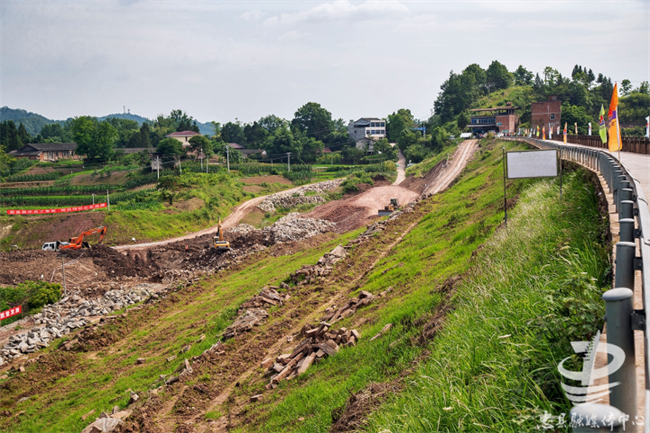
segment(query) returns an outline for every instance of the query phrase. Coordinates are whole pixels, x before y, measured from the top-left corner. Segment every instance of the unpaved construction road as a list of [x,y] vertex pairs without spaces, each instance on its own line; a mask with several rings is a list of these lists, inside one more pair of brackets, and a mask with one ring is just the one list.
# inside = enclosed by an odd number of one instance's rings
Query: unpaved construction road
[[[421,191],[413,190],[399,185],[406,179],[405,171],[406,163],[404,155],[399,150],[398,157],[397,179],[392,185],[373,188],[353,197],[335,201],[319,206],[305,216],[312,218],[322,218],[341,224],[338,231],[342,232],[356,228],[368,223],[370,218],[377,216],[379,209],[384,207],[393,198],[397,198],[402,205],[415,200],[420,195]],[[434,194],[446,188],[461,172],[476,149],[478,140],[467,140],[462,143],[454,155],[449,166],[443,169],[425,189],[424,194]],[[215,225],[190,234],[161,241],[112,247],[118,251],[141,250],[196,238],[205,235],[216,233],[218,227]],[[268,196],[260,196],[247,201],[236,207],[230,215],[223,220],[222,228],[234,228],[242,219]],[[300,187],[296,187],[282,192],[292,192]]]

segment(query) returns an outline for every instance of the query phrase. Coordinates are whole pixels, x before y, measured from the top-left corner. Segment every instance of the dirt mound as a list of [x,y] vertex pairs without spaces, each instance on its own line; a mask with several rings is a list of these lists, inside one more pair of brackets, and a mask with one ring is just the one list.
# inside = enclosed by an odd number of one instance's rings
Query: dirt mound
[[205,206],[205,202],[201,199],[194,196],[192,199],[184,201],[178,202],[174,205],[178,209],[184,211],[192,211],[203,208]]
[[151,275],[159,270],[157,266],[152,266],[152,262],[142,258],[142,255],[130,258],[109,247],[100,244],[93,247],[90,251],[90,256],[95,264],[103,269],[106,274],[111,276],[120,277],[124,276],[129,277],[133,277],[138,276],[142,277]]
[[445,166],[446,162],[443,160],[436,164],[432,169],[428,171],[424,177],[418,178],[410,176],[400,183],[399,186],[421,193],[425,190],[426,186],[432,182],[440,173]]

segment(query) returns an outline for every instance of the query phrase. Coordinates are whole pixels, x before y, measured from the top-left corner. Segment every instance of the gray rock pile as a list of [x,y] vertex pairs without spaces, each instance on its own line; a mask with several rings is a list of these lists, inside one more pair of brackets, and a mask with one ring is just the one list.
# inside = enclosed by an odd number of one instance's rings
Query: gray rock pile
[[255,296],[241,305],[238,311],[239,315],[232,325],[226,328],[223,335],[223,339],[226,340],[248,331],[254,327],[260,325],[269,315],[264,308],[274,306],[280,306],[291,297],[287,294],[283,294],[276,291],[280,287],[272,286],[270,287],[264,287],[259,294]]
[[322,320],[333,324],[340,320],[342,320],[355,314],[359,308],[369,305],[374,300],[375,296],[366,291],[360,291],[359,297],[351,299],[345,304],[338,308],[333,306],[325,310],[326,313]]
[[325,277],[331,273],[333,265],[339,261],[344,259],[347,255],[345,248],[339,245],[330,252],[321,257],[315,265],[304,265],[299,269],[290,275],[293,282],[300,286],[319,282],[323,282]]
[[[325,201],[319,194],[326,192],[339,186],[345,179],[337,179],[329,181],[321,182],[310,185],[306,185],[290,192],[282,192],[270,195],[261,203],[257,207],[265,212],[275,212],[277,208],[292,208],[301,204],[322,203]],[[308,192],[315,192],[317,195],[304,195]]]
[[147,288],[147,283],[137,287],[121,290],[111,290],[105,293],[102,298],[91,300],[86,300],[77,295],[66,297],[54,304],[43,307],[42,313],[35,314],[33,318],[36,326],[24,333],[11,336],[8,342],[0,351],[0,365],[13,359],[49,346],[50,342],[90,323],[89,317],[104,316],[112,312],[144,300],[154,293]]
[[272,243],[292,241],[300,241],[332,230],[336,227],[336,223],[326,220],[310,218],[302,218],[299,213],[293,212],[281,218],[272,225],[263,229],[264,233]]

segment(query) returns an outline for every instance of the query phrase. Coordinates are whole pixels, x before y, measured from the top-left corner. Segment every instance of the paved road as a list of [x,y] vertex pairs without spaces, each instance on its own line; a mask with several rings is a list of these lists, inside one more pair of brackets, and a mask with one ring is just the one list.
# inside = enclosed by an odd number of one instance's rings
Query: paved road
[[[620,160],[633,177],[637,179],[640,183],[646,199],[650,193],[650,155],[646,155],[628,152],[620,152]],[[596,149],[592,147],[569,143],[566,145],[580,147],[598,150],[608,153],[617,159],[619,158],[619,152],[610,152],[605,149]],[[563,144],[561,141],[549,140],[545,140],[557,144]]]

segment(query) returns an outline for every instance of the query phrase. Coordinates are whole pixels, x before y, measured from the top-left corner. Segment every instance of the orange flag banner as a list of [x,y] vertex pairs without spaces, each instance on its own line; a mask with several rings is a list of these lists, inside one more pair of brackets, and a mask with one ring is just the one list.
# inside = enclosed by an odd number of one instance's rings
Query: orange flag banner
[[617,83],[615,84],[610,104],[608,113],[609,125],[609,140],[608,145],[610,153],[611,152],[617,151],[622,149],[622,142],[620,132],[620,128],[618,116],[618,94]]

